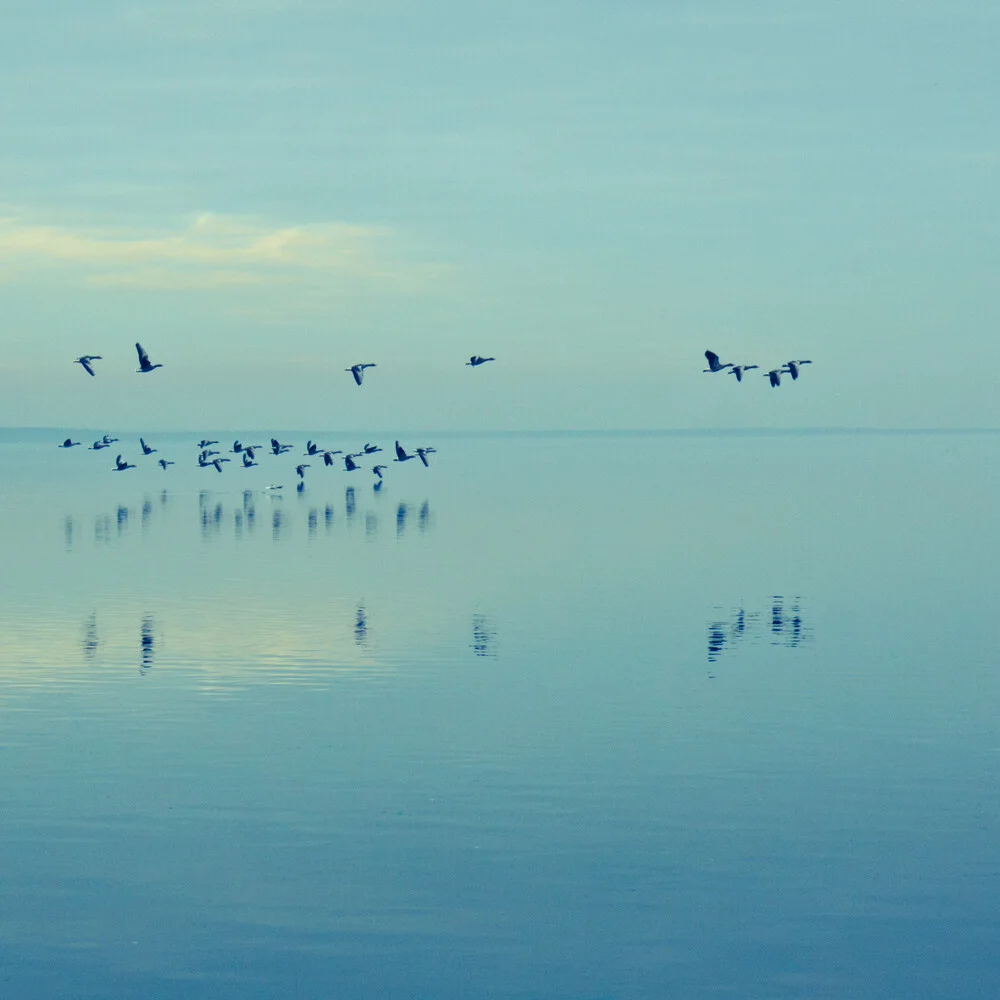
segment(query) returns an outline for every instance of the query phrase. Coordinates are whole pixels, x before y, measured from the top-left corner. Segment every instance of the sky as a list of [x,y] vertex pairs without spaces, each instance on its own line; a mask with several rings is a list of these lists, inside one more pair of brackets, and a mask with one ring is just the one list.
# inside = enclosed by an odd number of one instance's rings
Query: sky
[[[897,0],[799,2],[542,0],[410,2],[403,0],[176,0],[171,4],[53,0],[46,5],[10,4],[0,47],[0,425],[139,429],[266,428],[490,429],[788,427],[1000,427],[1000,315],[995,274],[1000,240],[1000,8],[994,2]],[[796,357],[814,360],[795,384],[703,374],[705,349],[764,370]],[[136,375],[135,340],[164,368]],[[93,380],[71,361],[83,352],[103,356]],[[360,389],[344,368],[375,361]],[[475,352],[498,360],[475,370],[463,364]]]

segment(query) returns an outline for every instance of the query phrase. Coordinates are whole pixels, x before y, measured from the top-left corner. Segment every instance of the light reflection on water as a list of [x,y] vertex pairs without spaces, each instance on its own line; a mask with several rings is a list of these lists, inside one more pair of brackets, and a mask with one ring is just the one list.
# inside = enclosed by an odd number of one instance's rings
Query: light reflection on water
[[992,956],[1000,746],[993,633],[1000,449],[994,439],[809,438],[650,437],[441,440],[431,469],[393,468],[382,488],[309,474],[304,490],[266,491],[268,472],[225,471],[143,468],[115,476],[71,452],[45,458],[32,443],[0,445],[0,556],[17,571],[0,580],[0,745],[4,766],[0,826],[5,994],[80,997],[273,997],[295,987],[302,996],[566,997],[757,996],[791,997],[996,996],[1000,977]]

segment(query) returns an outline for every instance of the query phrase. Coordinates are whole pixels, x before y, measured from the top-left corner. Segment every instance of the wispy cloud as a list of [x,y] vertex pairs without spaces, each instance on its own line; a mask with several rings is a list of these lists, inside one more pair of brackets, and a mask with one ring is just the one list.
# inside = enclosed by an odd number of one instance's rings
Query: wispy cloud
[[15,216],[0,217],[0,261],[15,270],[50,269],[65,272],[69,278],[95,287],[170,290],[226,288],[235,285],[302,284],[341,279],[377,285],[387,291],[415,291],[441,272],[441,267],[414,259],[404,251],[402,238],[388,228],[344,223],[273,226],[254,219],[205,213],[171,229],[144,230],[41,224]]

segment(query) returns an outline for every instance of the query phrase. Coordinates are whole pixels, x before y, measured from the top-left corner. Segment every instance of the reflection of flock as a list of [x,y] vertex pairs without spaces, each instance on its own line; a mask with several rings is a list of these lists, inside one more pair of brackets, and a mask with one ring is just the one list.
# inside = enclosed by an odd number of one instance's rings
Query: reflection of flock
[[[143,675],[147,674],[153,666],[158,643],[155,617],[147,613],[141,619],[139,630],[139,672]],[[475,613],[471,619],[472,641],[470,645],[477,657],[495,657],[495,630],[483,614]],[[97,614],[92,612],[85,621],[81,645],[84,658],[89,662],[97,661],[101,643],[99,636]],[[369,646],[369,618],[364,604],[359,603],[353,617],[353,641],[360,649]]]
[[710,622],[707,629],[707,656],[709,664],[716,662],[724,650],[732,648],[745,639],[768,638],[771,644],[797,648],[807,636],[809,630],[803,621],[798,597],[791,598],[787,605],[783,596],[777,595],[772,598],[770,613],[746,613],[742,607],[732,612],[727,620]]
[[[257,511],[261,500],[267,505],[262,517],[270,523],[272,540],[278,542],[287,536],[295,518],[301,516],[301,508],[296,504],[291,509],[284,504],[282,494],[276,491],[242,490],[241,501],[229,506],[210,491],[204,490],[198,494],[197,522],[203,540],[221,536],[227,525],[231,525],[234,539],[240,540],[253,535],[261,518]],[[381,523],[380,512],[373,509],[360,510],[355,487],[347,487],[344,494],[343,517],[338,517],[334,503],[308,507],[305,515],[307,538],[317,538],[321,525],[324,533],[329,534],[340,520],[350,526],[361,523],[366,537],[373,540],[378,536]],[[126,534],[135,518],[134,509],[119,503],[113,513],[96,515],[94,522],[94,538],[97,543],[106,544]],[[412,523],[421,535],[429,530],[435,520],[427,499],[418,504],[401,501],[397,502],[394,509],[395,537],[401,538]],[[154,502],[147,496],[139,509],[139,520],[144,534],[154,522]],[[66,515],[63,522],[63,532],[67,549],[72,549],[76,539],[78,523],[71,515]],[[165,489],[159,496],[160,505],[165,506],[172,496]]]

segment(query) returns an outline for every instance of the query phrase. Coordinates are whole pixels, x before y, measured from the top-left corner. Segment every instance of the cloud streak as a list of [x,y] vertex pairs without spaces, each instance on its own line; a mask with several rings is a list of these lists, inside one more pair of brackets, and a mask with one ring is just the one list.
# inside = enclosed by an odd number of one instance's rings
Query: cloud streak
[[383,291],[417,291],[442,271],[439,266],[406,258],[400,237],[388,228],[344,223],[322,223],[276,227],[251,218],[205,214],[174,228],[141,231],[107,227],[74,227],[26,222],[16,217],[0,218],[0,261],[10,269],[25,271],[56,270],[95,288],[137,288],[153,290],[222,289],[237,285],[314,284],[318,281],[346,280],[377,286]]

